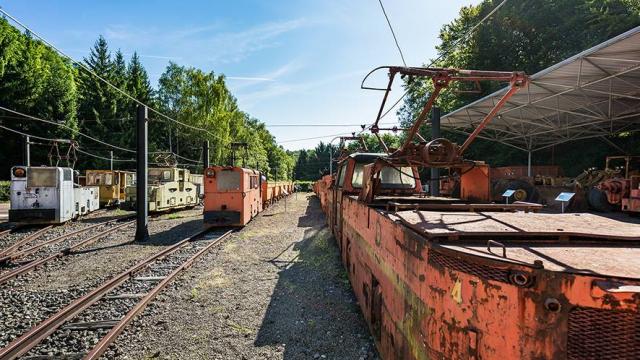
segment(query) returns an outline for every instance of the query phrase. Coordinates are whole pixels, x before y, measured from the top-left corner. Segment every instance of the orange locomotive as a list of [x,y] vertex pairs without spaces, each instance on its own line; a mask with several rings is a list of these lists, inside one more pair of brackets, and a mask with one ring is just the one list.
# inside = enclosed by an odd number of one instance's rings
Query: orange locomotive
[[244,226],[270,204],[293,191],[293,183],[285,181],[275,182],[268,182],[259,171],[245,168],[228,166],[214,166],[206,169],[204,181],[204,223],[213,226]]
[[[442,139],[414,144],[410,135],[402,148],[387,154],[353,154],[340,161],[336,178],[326,177],[316,183],[314,189],[321,201],[330,228],[337,240],[351,284],[381,355],[385,359],[640,359],[640,226],[588,214],[539,214],[540,205],[527,203],[502,204],[468,203],[459,200],[427,197],[422,191],[416,164],[463,169],[461,185],[474,189],[464,178],[473,168],[478,170],[469,180],[485,170],[479,164],[461,159],[461,147]],[[416,120],[415,129],[423,124]]]

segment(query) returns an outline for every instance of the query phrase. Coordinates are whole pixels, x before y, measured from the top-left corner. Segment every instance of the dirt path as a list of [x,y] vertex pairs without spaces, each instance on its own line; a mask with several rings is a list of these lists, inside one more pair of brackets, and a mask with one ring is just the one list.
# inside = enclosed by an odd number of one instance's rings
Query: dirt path
[[158,297],[156,304],[145,311],[145,315],[133,324],[134,332],[125,331],[106,356],[133,359],[151,358],[192,359],[362,359],[376,357],[372,342],[340,261],[336,245],[327,228],[317,198],[298,193],[287,200],[287,213],[283,201],[270,208],[241,231],[233,235],[222,248],[207,255],[171,287]]

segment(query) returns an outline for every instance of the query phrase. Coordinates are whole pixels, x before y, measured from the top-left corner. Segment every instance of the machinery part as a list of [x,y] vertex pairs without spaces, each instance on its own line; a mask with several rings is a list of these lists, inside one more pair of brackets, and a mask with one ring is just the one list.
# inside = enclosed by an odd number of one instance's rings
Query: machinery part
[[598,184],[597,188],[604,192],[606,196],[608,202],[613,205],[620,205],[623,197],[627,197],[629,189],[629,182],[627,179],[617,178],[606,180]]
[[452,142],[444,138],[440,138],[431,141],[420,148],[421,157],[423,162],[430,164],[435,165],[442,164],[444,165],[462,162],[458,150],[458,146]]
[[[449,86],[451,82],[471,82],[476,83],[480,81],[508,81],[510,85],[506,92],[467,138],[460,147],[455,147],[456,156],[451,155],[454,160],[460,159],[463,153],[512,96],[521,89],[527,86],[529,79],[524,72],[506,72],[471,70],[467,70],[448,68],[381,66],[372,70],[363,80],[361,85],[361,89],[381,90],[385,92],[376,120],[371,127],[381,143],[381,147],[388,151],[388,148],[377,134],[380,119],[395,77],[398,73],[402,76],[429,78],[433,84],[433,88],[419,115],[408,130],[404,142],[399,149],[390,154],[390,158],[419,161],[415,156],[420,154],[414,150],[418,147],[414,142],[414,138],[420,138],[419,133],[420,128],[424,124],[441,92]],[[389,73],[389,80],[386,88],[375,88],[365,87],[364,83],[370,75],[380,69],[387,69]],[[423,165],[430,167],[447,167],[460,164],[458,160],[454,163],[439,162],[434,164],[427,162]]]
[[534,202],[538,202],[540,199],[540,195],[538,190],[533,185],[526,181],[522,180],[512,180],[507,183],[505,190],[515,190],[513,197],[515,201]]
[[599,212],[609,212],[613,211],[614,207],[609,202],[607,198],[606,192],[596,187],[594,187],[589,190],[587,199],[590,207],[595,210]]

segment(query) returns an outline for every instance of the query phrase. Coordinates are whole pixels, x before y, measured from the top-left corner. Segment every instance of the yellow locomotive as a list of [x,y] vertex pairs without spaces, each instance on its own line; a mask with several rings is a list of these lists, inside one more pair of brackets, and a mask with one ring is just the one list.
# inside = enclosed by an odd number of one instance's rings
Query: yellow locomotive
[[99,187],[99,201],[101,207],[108,206],[117,206],[125,201],[125,188],[128,186],[132,186],[135,182],[135,172],[116,170],[87,170],[85,174],[85,181],[87,186],[95,186]]
[[[192,175],[189,170],[175,167],[166,167],[162,168],[148,168],[148,177],[149,212],[160,212],[174,209],[191,208],[195,206],[199,203],[199,195],[202,179],[201,175]],[[136,186],[132,185],[125,188],[126,202],[126,206],[130,209],[135,209],[136,203]]]

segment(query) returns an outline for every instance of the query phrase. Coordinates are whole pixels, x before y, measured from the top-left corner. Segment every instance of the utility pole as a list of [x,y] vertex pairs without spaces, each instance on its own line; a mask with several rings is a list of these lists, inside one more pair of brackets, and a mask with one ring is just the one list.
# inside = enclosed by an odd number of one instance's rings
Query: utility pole
[[25,139],[25,164],[28,168],[30,165],[30,136],[26,136]]
[[110,151],[110,170],[113,171],[113,151]]
[[148,110],[146,106],[138,105],[137,114],[137,180],[136,203],[137,207],[136,228],[136,241],[145,241],[149,239],[148,226],[148,137]]
[[[437,139],[441,137],[441,129],[440,125],[441,123],[440,119],[441,115],[440,108],[438,107],[433,107],[432,111],[431,132],[431,139],[433,140]],[[430,168],[430,196],[440,196],[439,186],[440,168]]]
[[209,150],[209,141],[207,140],[203,142],[203,168],[206,170],[209,166],[209,155],[210,157]]

